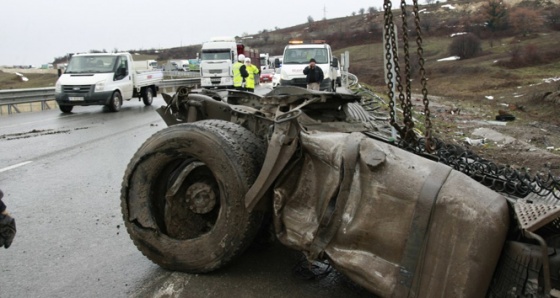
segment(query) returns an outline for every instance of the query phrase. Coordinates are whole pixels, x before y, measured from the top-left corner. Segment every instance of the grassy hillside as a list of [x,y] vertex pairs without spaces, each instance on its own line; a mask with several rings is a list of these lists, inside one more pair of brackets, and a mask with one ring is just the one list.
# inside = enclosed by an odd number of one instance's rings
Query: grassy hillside
[[55,73],[24,73],[25,77],[27,77],[29,81],[24,81],[18,76],[12,72],[5,72],[0,70],[0,90],[7,89],[37,88],[44,87],[53,87],[58,77]]

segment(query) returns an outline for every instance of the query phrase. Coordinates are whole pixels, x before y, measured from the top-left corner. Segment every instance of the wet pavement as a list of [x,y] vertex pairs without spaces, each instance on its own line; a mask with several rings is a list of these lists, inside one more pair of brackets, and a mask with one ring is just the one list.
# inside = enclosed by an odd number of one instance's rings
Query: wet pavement
[[301,254],[277,244],[263,250],[252,248],[227,267],[210,274],[189,274],[167,271],[152,263],[135,248],[124,227],[120,209],[120,192],[121,182],[127,163],[140,145],[151,135],[166,126],[155,111],[155,107],[162,105],[163,101],[159,96],[152,107],[144,107],[140,101],[125,102],[120,113],[104,113],[99,106],[73,108],[75,112],[67,116],[56,110],[0,117],[0,187],[5,193],[4,200],[17,222],[18,233],[10,249],[0,249],[0,297],[289,297],[366,297],[371,296],[334,271],[321,278],[306,279],[294,272],[301,260]]

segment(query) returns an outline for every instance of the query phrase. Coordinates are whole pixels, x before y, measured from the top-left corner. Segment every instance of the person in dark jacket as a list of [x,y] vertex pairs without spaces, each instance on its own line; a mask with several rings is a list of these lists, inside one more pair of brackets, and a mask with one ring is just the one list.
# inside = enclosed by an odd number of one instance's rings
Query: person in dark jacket
[[16,232],[15,219],[10,216],[6,209],[6,205],[2,201],[3,193],[0,189],[0,247],[4,246],[6,249],[9,248],[15,236]]
[[312,58],[310,61],[309,66],[305,67],[303,71],[304,74],[306,75],[307,89],[319,91],[320,89],[321,82],[323,81],[324,75],[322,70],[320,67],[316,66],[316,61]]

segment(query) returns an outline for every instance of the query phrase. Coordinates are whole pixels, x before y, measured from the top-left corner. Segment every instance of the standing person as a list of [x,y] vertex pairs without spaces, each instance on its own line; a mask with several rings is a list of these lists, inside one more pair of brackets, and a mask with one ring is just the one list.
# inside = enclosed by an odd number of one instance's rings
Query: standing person
[[311,58],[310,61],[309,66],[305,67],[303,71],[304,74],[306,75],[307,89],[319,91],[320,89],[321,82],[323,81],[324,75],[322,70],[320,67],[316,66],[316,62],[315,59]]
[[251,59],[247,57],[246,59],[245,57],[245,66],[244,64],[247,73],[246,82],[246,87],[247,91],[252,92],[254,92],[255,84],[255,78],[260,72],[258,68],[254,65],[251,63]]
[[6,249],[9,248],[15,236],[16,232],[15,220],[10,215],[6,210],[6,206],[2,201],[3,193],[0,189],[0,247],[4,246]]
[[238,60],[233,65],[233,79],[234,89],[241,90],[242,90],[242,85],[245,80],[242,75],[241,72],[240,68],[244,65],[245,56],[243,54],[239,54],[241,55],[238,55]]

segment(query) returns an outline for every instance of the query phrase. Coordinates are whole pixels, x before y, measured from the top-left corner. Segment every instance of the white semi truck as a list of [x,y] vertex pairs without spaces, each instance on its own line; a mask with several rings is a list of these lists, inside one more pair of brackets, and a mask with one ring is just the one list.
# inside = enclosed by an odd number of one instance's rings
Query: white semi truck
[[131,53],[100,53],[98,54],[77,54],[72,57],[65,72],[60,76],[55,85],[55,97],[61,111],[65,113],[70,113],[74,106],[105,105],[109,111],[118,112],[124,100],[129,100],[136,97],[147,105],[152,105],[153,97],[157,95],[158,88],[157,84],[163,79],[162,71],[149,69],[149,63],[134,63]]
[[[202,44],[200,64],[201,86],[204,88],[233,88],[233,63],[235,63],[239,54],[243,54],[252,60],[252,63],[260,69],[260,58],[258,50],[247,47],[241,43],[237,43],[234,37],[216,37]],[[256,82],[259,81],[257,77]]]
[[290,85],[292,86],[307,87],[306,77],[303,73],[304,68],[309,65],[310,58],[316,59],[316,65],[320,67],[324,74],[324,78],[320,86],[321,91],[335,92],[340,81],[338,67],[338,59],[333,56],[331,47],[322,40],[305,42],[303,41],[292,41],[285,47],[282,62],[280,84],[282,86]]
[[233,64],[237,59],[237,44],[235,38],[227,37],[216,37],[207,42],[203,43],[201,51],[200,73],[201,77],[201,84],[202,88],[220,87],[228,88],[233,86],[233,77],[232,68]]
[[269,53],[261,53],[260,56],[260,69],[262,73],[262,70],[269,69],[270,67]]

